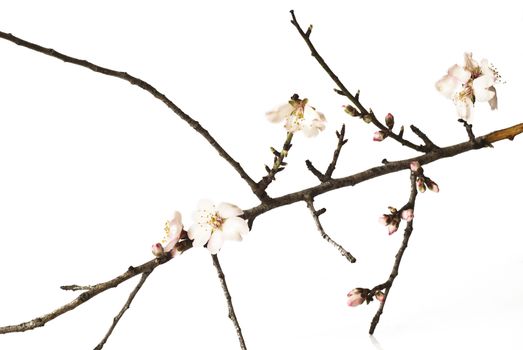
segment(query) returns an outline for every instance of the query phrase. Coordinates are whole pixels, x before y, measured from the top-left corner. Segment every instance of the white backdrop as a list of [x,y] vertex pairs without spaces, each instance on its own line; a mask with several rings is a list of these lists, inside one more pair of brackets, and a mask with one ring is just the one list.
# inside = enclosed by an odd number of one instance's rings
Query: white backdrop
[[[267,3],[198,0],[189,2],[92,1],[83,4],[66,1],[20,1],[1,4],[0,29],[36,43],[114,69],[126,71],[151,83],[210,131],[256,180],[264,175],[263,164],[272,162],[269,146],[280,148],[286,135],[283,127],[267,123],[263,113],[286,101],[295,92],[306,98],[329,118],[327,130],[314,140],[296,135],[287,168],[268,190],[273,197],[316,184],[316,179],[304,168],[306,158],[322,169],[329,163],[336,140],[333,132],[346,122],[349,142],[343,150],[335,178],[378,165],[382,159],[403,159],[416,153],[392,142],[372,143],[374,128],[346,115],[340,106],[347,102],[331,91],[334,85],[313,58],[290,22],[289,9],[294,9],[302,25],[314,24],[312,38],[321,54],[351,90],[361,89],[361,101],[381,117],[393,112],[397,124],[416,124],[440,146],[466,141],[466,133],[456,121],[454,105],[436,92],[434,84],[467,50],[494,63],[507,83],[499,86],[499,111],[490,112],[486,103],[475,108],[474,128],[477,135],[522,122],[521,97],[523,51],[518,40],[523,30],[523,6],[513,1],[410,2],[282,1]],[[321,218],[328,233],[359,258],[352,266],[320,237],[304,203],[283,207],[259,217],[245,242],[226,244],[219,255],[249,349],[521,349],[523,345],[523,265],[521,217],[522,137],[425,166],[426,174],[438,183],[442,192],[419,195],[413,235],[374,338],[366,333],[378,303],[348,309],[345,294],[356,286],[370,287],[387,280],[403,231],[390,236],[376,221],[389,205],[400,207],[408,200],[409,179],[406,171],[317,197],[316,206],[329,209]],[[232,168],[199,136],[166,107],[139,88],[0,40],[0,265],[2,269],[0,296],[0,326],[24,322],[72,300],[77,294],[58,289],[61,284],[97,284],[151,258],[150,245],[162,238],[164,221],[178,208],[188,224],[199,198],[232,202],[247,210],[258,202]],[[235,349],[238,343],[210,256],[205,249],[194,249],[154,271],[104,348]],[[92,349],[100,340],[137,281],[133,279],[39,329],[24,333],[0,335],[0,349]]]

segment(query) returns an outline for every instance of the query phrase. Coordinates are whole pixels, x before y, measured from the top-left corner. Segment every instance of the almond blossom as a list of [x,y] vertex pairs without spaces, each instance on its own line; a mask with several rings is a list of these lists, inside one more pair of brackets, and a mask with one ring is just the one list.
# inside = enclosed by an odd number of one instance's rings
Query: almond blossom
[[179,240],[183,231],[183,227],[181,213],[177,211],[175,211],[172,219],[166,222],[164,228],[165,236],[160,243],[156,243],[151,247],[153,255],[158,257],[165,253],[170,252],[173,256],[178,252],[174,248],[176,244]]
[[204,247],[207,243],[207,249],[213,254],[217,254],[221,248],[225,240],[232,240],[241,241],[244,235],[248,233],[249,229],[246,221],[238,216],[243,215],[243,211],[238,207],[232,204],[226,203],[221,203],[215,206],[211,201],[205,200],[199,201],[198,210],[193,214],[194,224],[188,229],[188,236],[193,242],[193,247]]
[[326,119],[323,113],[316,111],[316,109],[308,104],[308,99],[306,98],[302,100],[296,95],[294,95],[289,102],[280,106],[274,110],[266,113],[268,120],[274,123],[285,121],[285,127],[289,133],[294,133],[301,130],[305,136],[310,137],[316,136],[319,132],[324,130]]
[[472,108],[476,102],[488,101],[492,110],[497,109],[497,100],[496,91],[493,85],[500,80],[500,76],[498,72],[488,64],[488,61],[484,58],[479,65],[472,57],[472,53],[465,53],[465,66],[454,65],[449,68],[447,74],[436,83],[436,89],[446,97],[452,99],[455,104],[459,117],[468,120],[472,113]]

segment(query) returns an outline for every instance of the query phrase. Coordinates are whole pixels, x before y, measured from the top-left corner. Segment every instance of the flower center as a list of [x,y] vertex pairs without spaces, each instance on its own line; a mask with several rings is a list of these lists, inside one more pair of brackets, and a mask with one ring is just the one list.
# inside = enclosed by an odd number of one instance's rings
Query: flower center
[[217,213],[213,213],[215,214],[211,215],[208,221],[208,224],[212,227],[213,231],[215,230],[219,230],[225,221],[226,220]]

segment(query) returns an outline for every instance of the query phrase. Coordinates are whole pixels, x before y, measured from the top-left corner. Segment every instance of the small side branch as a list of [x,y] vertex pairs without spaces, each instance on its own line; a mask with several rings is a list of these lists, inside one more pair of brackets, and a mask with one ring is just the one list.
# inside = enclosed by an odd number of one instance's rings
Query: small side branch
[[475,142],[475,136],[472,129],[472,124],[469,124],[466,120],[462,119],[458,119],[458,122],[462,123],[466,130],[470,142]]
[[431,151],[437,149],[439,149],[439,147],[432,142],[427,135],[420,130],[420,129],[413,125],[410,126],[410,127],[413,132],[421,139],[422,139],[425,144],[426,148],[426,152]]
[[216,268],[221,285],[223,291],[228,305],[228,309],[229,313],[228,316],[234,324],[240,344],[241,350],[247,350],[245,343],[239,323],[235,313],[234,308],[232,302],[232,298],[229,292],[226,282],[224,274],[218,259],[217,255],[212,255],[213,263],[214,267]]
[[333,158],[326,171],[325,174],[323,174],[315,168],[310,160],[306,160],[306,165],[309,170],[322,182],[328,181],[328,180],[332,179],[332,175],[335,169],[342,147],[346,144],[348,140],[344,138],[345,136],[345,124],[343,124],[340,132],[336,131],[336,135],[338,139],[337,146],[333,154]]
[[134,298],[145,282],[146,280],[153,271],[147,271],[143,273],[141,278],[139,282],[133,290],[129,296],[126,302],[118,314],[114,317],[113,322],[111,326],[106,334],[99,344],[93,350],[101,350],[113,331],[125,312],[129,309],[132,302]]
[[[396,255],[392,271],[387,281],[375,287],[370,291],[369,295],[373,296],[376,292],[385,288],[384,297],[375,315],[372,320],[369,331],[369,334],[373,334],[382,314],[387,298],[393,283],[399,272],[399,267],[404,253],[408,245],[409,240],[413,230],[413,221],[408,222],[404,232],[404,237],[401,245]],[[416,181],[416,175],[412,172],[410,177],[411,183],[411,190],[409,200],[407,204],[401,209],[410,208],[414,209],[417,194]]]
[[19,332],[23,332],[44,326],[48,322],[74,309],[80,305],[86,302],[95,296],[111,288],[117,287],[118,285],[135,276],[146,272],[150,273],[158,266],[167,262],[172,258],[170,254],[166,254],[158,258],[149,261],[137,267],[130,266],[126,272],[108,281],[94,285],[89,289],[70,302],[49,313],[26,322],[16,325],[12,325],[0,327],[0,334]]
[[285,157],[287,157],[289,151],[292,146],[291,141],[292,143],[293,134],[292,132],[288,132],[283,146],[280,152],[271,147],[274,157],[272,169],[266,166],[266,170],[268,174],[261,179],[257,184],[257,190],[261,193],[265,193],[266,188],[268,187],[271,182],[275,180],[276,174],[284,170],[287,163],[284,162]]
[[333,240],[325,231],[320,221],[319,216],[325,212],[326,209],[316,210],[313,204],[313,200],[309,195],[305,200],[310,211],[314,219],[316,226],[322,237],[324,239],[329,243],[335,247],[346,259],[352,263],[356,263],[356,258],[349,252],[345,250],[342,246]]

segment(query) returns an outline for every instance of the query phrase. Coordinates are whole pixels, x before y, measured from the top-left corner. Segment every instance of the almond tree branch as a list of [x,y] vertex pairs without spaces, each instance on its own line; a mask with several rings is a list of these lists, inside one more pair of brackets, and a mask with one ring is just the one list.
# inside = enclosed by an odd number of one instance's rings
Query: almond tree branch
[[80,305],[86,302],[95,296],[111,288],[116,287],[123,282],[139,274],[150,273],[158,266],[167,262],[172,258],[170,254],[166,254],[158,258],[149,261],[137,267],[130,266],[126,272],[108,281],[94,285],[89,289],[70,302],[49,313],[36,318],[32,320],[15,325],[0,327],[0,334],[19,332],[24,332],[35,328],[44,326],[48,322],[74,309]]
[[261,200],[267,197],[266,193],[258,188],[257,184],[250,177],[238,162],[228,154],[218,142],[199,122],[192,118],[182,110],[169,99],[150,84],[125,72],[118,71],[102,67],[85,60],[75,58],[61,53],[50,48],[46,48],[36,44],[27,41],[10,34],[0,31],[0,38],[10,41],[16,44],[27,48],[61,60],[65,62],[84,67],[98,73],[114,77],[119,78],[139,87],[148,92],[163,103],[202,136],[218,153],[223,158],[233,167],[240,176],[248,185],[256,196]]
[[411,161],[418,161],[423,165],[431,163],[441,159],[455,156],[469,151],[492,146],[492,143],[506,139],[512,140],[516,136],[523,133],[523,122],[505,129],[499,130],[476,138],[472,141],[465,142],[446,147],[435,149],[427,153],[417,157],[396,161],[388,162],[380,166],[374,167],[352,175],[336,179],[331,179],[315,186],[274,198],[264,202],[257,206],[244,211],[243,217],[251,222],[258,216],[266,212],[275,208],[287,205],[300,201],[306,201],[307,196],[313,197],[336,189],[350,186],[354,186],[362,182],[381,176],[410,168]]
[[218,258],[216,254],[211,255],[213,260],[213,264],[217,271],[220,281],[228,306],[229,313],[228,316],[234,324],[240,344],[241,350],[247,350],[245,343],[239,323],[235,313],[234,308],[232,302],[232,298],[229,292],[226,282],[225,277]]
[[360,116],[367,118],[377,127],[384,132],[390,137],[403,145],[420,152],[428,152],[434,149],[429,145],[417,145],[405,139],[400,135],[396,134],[379,121],[371,110],[368,111],[359,101],[359,92],[354,96],[345,86],[338,77],[327,64],[325,61],[315,48],[310,38],[312,27],[309,27],[306,33],[303,30],[297,20],[293,10],[290,11],[292,19],[291,22],[295,27],[309,48],[312,56],[316,59],[321,66],[340,89],[335,91],[346,97],[358,108]]
[[306,165],[309,170],[322,182],[330,180],[335,169],[341,149],[347,142],[349,140],[344,139],[345,133],[345,124],[343,124],[340,132],[336,131],[336,135],[338,139],[338,143],[336,148],[333,154],[333,158],[326,171],[325,174],[323,174],[315,168],[310,160],[306,160]]
[[335,247],[344,257],[352,263],[356,263],[356,258],[349,252],[344,249],[341,245],[336,242],[327,234],[323,228],[318,217],[326,211],[323,209],[319,211],[316,210],[313,204],[313,198],[307,196],[305,200],[310,211],[314,219],[316,226],[320,233],[323,239],[324,239],[329,243]]
[[145,282],[146,280],[152,272],[153,271],[145,271],[142,275],[140,280],[129,296],[126,302],[118,314],[114,317],[113,322],[111,326],[106,334],[99,344],[93,350],[101,350],[105,344],[123,315],[129,308],[134,298]]
[[[399,272],[399,267],[404,253],[408,245],[409,240],[413,230],[413,219],[407,225],[404,232],[404,237],[401,245],[396,255],[392,271],[387,281],[373,288],[369,294],[372,295],[377,291],[385,288],[384,298],[372,320],[369,331],[369,334],[373,334],[382,314],[387,298],[393,283]],[[414,209],[416,198],[418,192],[416,186],[416,175],[412,172],[410,177],[411,183],[411,190],[409,200],[407,204],[401,209],[408,208]]]

